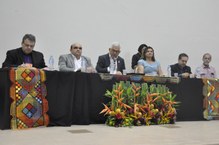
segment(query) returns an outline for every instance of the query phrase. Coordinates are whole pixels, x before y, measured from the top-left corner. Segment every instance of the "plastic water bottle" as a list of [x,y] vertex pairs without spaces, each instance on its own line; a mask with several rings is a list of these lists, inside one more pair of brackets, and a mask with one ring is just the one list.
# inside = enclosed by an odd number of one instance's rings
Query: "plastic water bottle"
[[86,61],[82,59],[81,66],[81,72],[86,72],[87,71],[86,68],[87,68],[86,65]]
[[171,77],[171,67],[172,66],[168,65],[167,70],[167,76],[170,77]]
[[54,68],[54,60],[53,56],[50,56],[49,61],[49,69],[53,70]]

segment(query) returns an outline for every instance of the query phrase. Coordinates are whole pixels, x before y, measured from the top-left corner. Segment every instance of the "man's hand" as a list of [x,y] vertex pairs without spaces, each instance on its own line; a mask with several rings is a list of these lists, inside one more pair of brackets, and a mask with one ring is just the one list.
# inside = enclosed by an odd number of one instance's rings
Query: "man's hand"
[[116,71],[116,75],[121,75],[123,74],[119,71]]
[[182,77],[185,78],[187,78],[191,75],[188,73],[182,73]]
[[87,73],[95,73],[97,71],[92,67],[87,67],[86,70]]

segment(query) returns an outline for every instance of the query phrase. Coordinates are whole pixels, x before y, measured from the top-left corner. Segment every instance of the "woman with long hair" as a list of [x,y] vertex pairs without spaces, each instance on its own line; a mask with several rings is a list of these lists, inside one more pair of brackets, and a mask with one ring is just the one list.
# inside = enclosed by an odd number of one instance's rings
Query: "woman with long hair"
[[138,60],[138,73],[141,73],[146,75],[155,76],[162,76],[163,74],[162,72],[160,63],[155,59],[154,53],[154,49],[152,47],[148,46],[145,50],[144,48],[143,59]]

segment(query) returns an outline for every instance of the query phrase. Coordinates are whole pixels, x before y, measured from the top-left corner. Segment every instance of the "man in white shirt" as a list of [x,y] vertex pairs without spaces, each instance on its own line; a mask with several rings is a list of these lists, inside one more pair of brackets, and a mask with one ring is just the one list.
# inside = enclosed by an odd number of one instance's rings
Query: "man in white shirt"
[[92,65],[91,62],[90,58],[83,56],[82,55],[82,45],[79,43],[75,43],[71,45],[70,50],[71,53],[69,54],[61,55],[59,58],[59,70],[62,71],[72,71],[77,72],[75,71],[90,72],[95,72],[95,70]]
[[202,60],[203,60],[203,64],[199,67],[196,68],[195,74],[197,78],[217,78],[215,68],[209,65],[211,61],[212,57],[211,54],[207,53],[205,55],[204,53]]

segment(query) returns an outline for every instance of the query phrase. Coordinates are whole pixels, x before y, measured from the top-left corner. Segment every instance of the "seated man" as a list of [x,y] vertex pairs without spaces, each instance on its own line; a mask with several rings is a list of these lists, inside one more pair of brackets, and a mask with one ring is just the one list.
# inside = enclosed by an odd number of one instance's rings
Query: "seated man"
[[210,64],[212,58],[211,54],[207,53],[206,52],[203,56],[202,61],[203,59],[203,64],[199,67],[196,68],[195,74],[197,78],[216,78],[217,76],[216,77],[216,72],[215,68],[209,65],[209,62]]
[[99,56],[96,68],[97,72],[102,73],[118,74],[122,74],[122,73],[125,68],[125,64],[124,59],[119,56],[120,50],[120,44],[116,42],[112,44],[111,48],[109,48],[109,53],[105,54],[106,55]]
[[23,65],[28,64],[29,67],[30,65],[37,68],[42,68],[46,67],[44,60],[43,54],[40,52],[34,51],[33,49],[35,45],[36,40],[34,35],[30,34],[27,34],[23,36],[22,43],[21,42],[22,47],[15,49],[7,51],[6,58],[2,65],[3,68],[8,67],[16,67],[20,65]]
[[178,63],[175,64],[170,66],[171,68],[171,76],[176,76],[173,74],[177,73],[179,77],[187,78],[189,77],[191,73],[191,69],[190,67],[186,65],[188,60],[188,55],[184,53],[181,53],[178,58]]
[[95,70],[92,65],[91,62],[90,58],[83,56],[82,55],[82,48],[81,44],[77,43],[75,43],[70,46],[70,54],[61,55],[59,58],[59,70],[62,71],[72,71],[77,72],[75,71],[91,72],[95,72]]
[[131,65],[132,69],[136,69],[136,68],[138,64],[138,62],[143,56],[142,57],[145,48],[147,48],[147,45],[145,44],[141,44],[138,49],[138,53],[134,54],[132,57],[132,64]]

